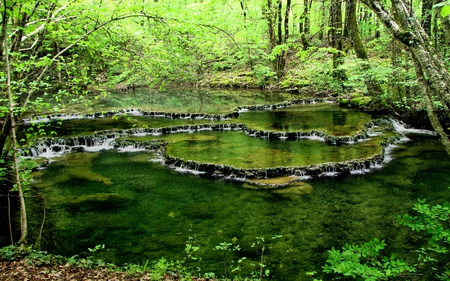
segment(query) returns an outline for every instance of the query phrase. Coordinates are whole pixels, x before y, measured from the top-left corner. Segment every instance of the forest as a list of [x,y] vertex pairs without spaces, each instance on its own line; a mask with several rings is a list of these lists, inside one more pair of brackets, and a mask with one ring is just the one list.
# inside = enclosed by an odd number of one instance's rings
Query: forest
[[[26,196],[30,193],[34,164],[22,160],[21,149],[30,146],[45,130],[45,124],[37,122],[28,132],[23,132],[23,121],[32,116],[67,113],[75,103],[88,107],[114,90],[124,97],[141,88],[164,89],[258,90],[270,95],[279,93],[310,99],[330,99],[344,107],[370,112],[383,112],[417,127],[433,130],[437,135],[446,153],[450,156],[450,1],[422,0],[203,0],[77,0],[5,0],[0,3],[1,39],[0,161],[1,195],[9,198],[2,201],[2,212],[10,213],[10,200],[17,200],[20,234],[17,251],[24,251],[29,246]],[[372,258],[385,248],[384,240],[374,240],[360,247],[348,245],[342,251],[330,250],[329,264],[323,267],[323,273],[357,277],[362,280],[390,280],[397,277],[419,275],[419,265],[410,266],[390,256],[383,261]],[[417,231],[427,231],[432,235],[430,252],[420,248],[422,263],[436,261],[437,266],[430,266],[422,271],[448,281],[448,262],[434,256],[448,253],[450,208],[447,203],[433,206],[420,201],[414,206],[417,216],[404,215],[401,224]],[[254,279],[261,280],[264,276],[262,264]],[[366,256],[367,263],[347,264]],[[232,252],[230,246],[222,245],[222,250]],[[315,272],[309,272],[310,277],[314,278]]]

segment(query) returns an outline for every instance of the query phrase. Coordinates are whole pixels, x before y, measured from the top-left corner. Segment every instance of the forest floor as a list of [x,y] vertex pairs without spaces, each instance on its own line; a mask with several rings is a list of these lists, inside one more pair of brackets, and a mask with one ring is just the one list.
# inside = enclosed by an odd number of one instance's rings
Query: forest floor
[[[163,277],[152,279],[149,273],[144,273],[131,275],[125,272],[113,271],[108,268],[102,267],[90,269],[83,267],[79,267],[63,264],[52,263],[48,265],[39,266],[35,264],[30,264],[23,259],[11,261],[5,260],[0,260],[0,280],[5,281],[39,281],[43,280],[74,281],[102,280],[115,281],[120,281],[125,280],[129,281],[142,280],[159,280],[168,281],[187,280],[174,274],[166,273]],[[211,280],[212,279],[197,278],[194,277],[190,280],[201,281]]]

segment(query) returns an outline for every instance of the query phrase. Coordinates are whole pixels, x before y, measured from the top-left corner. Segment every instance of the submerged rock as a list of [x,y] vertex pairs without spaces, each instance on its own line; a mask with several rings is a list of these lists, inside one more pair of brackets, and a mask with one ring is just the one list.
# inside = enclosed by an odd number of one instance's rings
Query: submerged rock
[[249,180],[246,182],[250,185],[256,185],[261,186],[259,185],[272,186],[270,185],[279,186],[284,186],[290,183],[298,178],[299,177],[293,176],[286,176],[282,177],[278,177],[263,179],[255,179]]
[[275,189],[271,192],[278,194],[285,194],[298,195],[302,195],[311,194],[313,191],[313,187],[310,185],[304,182],[296,182],[291,184],[287,187],[285,188]]

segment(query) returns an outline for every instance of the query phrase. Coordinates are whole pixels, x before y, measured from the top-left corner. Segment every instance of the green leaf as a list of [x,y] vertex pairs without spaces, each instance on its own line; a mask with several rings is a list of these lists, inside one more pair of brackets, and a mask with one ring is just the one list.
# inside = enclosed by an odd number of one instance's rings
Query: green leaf
[[444,7],[440,10],[442,11],[440,12],[442,17],[444,18],[448,16],[449,14],[450,16],[450,6],[446,5],[447,6],[442,6]]

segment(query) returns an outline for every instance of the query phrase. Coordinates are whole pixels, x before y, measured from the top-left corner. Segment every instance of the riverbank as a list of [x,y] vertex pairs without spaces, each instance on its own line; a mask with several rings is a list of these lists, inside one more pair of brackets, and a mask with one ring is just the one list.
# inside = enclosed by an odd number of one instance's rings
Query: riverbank
[[[75,281],[88,280],[99,280],[120,281],[124,280],[128,281],[159,280],[169,281],[186,280],[186,277],[177,274],[173,272],[167,272],[157,277],[152,277],[151,272],[135,273],[129,273],[112,269],[108,267],[87,268],[71,265],[67,263],[61,264],[54,262],[44,265],[39,265],[35,262],[30,262],[25,259],[13,260],[15,261],[0,260],[0,280],[6,281],[29,280],[37,281],[44,280],[63,280],[67,281],[71,280]],[[194,281],[199,281],[214,280],[204,278],[188,277]]]

